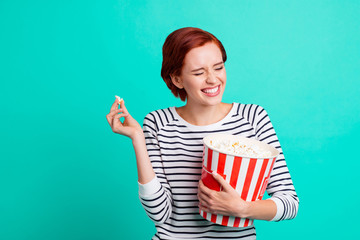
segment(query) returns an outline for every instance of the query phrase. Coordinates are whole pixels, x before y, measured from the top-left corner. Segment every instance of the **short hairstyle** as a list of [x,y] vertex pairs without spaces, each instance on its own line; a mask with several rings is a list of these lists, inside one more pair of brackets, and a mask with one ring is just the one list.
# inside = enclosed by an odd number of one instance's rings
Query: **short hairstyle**
[[161,76],[175,97],[179,97],[183,101],[185,101],[187,97],[187,93],[184,89],[180,89],[174,85],[171,79],[171,75],[176,76],[180,76],[184,64],[184,60],[186,55],[191,49],[203,46],[207,43],[212,42],[216,44],[219,48],[222,54],[222,59],[225,64],[227,57],[226,52],[221,42],[212,34],[208,32],[198,28],[190,27],[186,27],[174,31],[167,37],[164,43],[162,51],[163,55],[163,59],[161,72]]

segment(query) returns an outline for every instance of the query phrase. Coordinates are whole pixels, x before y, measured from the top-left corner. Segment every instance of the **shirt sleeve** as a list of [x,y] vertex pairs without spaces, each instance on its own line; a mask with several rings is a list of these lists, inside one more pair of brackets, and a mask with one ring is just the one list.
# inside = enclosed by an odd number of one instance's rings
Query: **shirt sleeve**
[[292,219],[296,216],[298,211],[299,201],[285,160],[284,155],[277,136],[267,113],[262,107],[258,106],[256,109],[255,118],[255,125],[256,139],[271,145],[277,149],[280,153],[275,162],[270,177],[267,188],[266,190],[270,197],[270,199],[274,201],[277,207],[277,212],[275,216],[271,221],[279,221],[287,219]]
[[165,222],[169,217],[171,213],[172,209],[172,197],[171,190],[164,172],[159,144],[156,135],[158,128],[153,114],[149,113],[144,120],[143,126],[143,130],[145,137],[146,145],[149,157],[156,176],[149,182],[145,184],[139,184],[139,195],[140,201],[147,214],[152,221],[156,224],[160,224]]

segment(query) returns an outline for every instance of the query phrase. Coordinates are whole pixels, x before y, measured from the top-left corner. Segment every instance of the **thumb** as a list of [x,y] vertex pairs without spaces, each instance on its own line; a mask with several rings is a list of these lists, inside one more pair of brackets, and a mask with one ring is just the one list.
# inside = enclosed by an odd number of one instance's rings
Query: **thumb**
[[122,108],[124,113],[129,114],[127,108],[126,108],[124,100],[123,99],[120,103],[120,107]]
[[215,171],[214,172],[213,170],[212,175],[227,193],[229,190],[233,190],[233,189],[230,184],[226,182],[224,178]]

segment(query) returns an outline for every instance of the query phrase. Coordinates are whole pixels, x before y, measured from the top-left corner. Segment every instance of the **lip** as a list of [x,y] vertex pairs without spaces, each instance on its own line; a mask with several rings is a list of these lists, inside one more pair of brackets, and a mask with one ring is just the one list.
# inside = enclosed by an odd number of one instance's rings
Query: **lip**
[[[214,97],[220,94],[220,86],[221,88],[220,84],[216,86],[211,88],[207,88],[201,89],[202,93],[207,96],[212,97]],[[207,93],[202,90],[212,89],[217,88],[219,88],[218,89],[216,92],[212,93]]]

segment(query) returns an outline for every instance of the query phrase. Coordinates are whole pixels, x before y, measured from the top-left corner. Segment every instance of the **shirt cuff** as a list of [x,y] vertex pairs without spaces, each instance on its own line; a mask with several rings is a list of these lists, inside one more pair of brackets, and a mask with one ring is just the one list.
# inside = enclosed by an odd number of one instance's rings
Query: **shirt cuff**
[[139,195],[144,196],[146,196],[154,194],[161,188],[161,185],[156,176],[149,182],[144,184],[142,184],[138,182],[139,188]]
[[281,200],[275,197],[273,197],[269,198],[269,199],[275,202],[277,209],[276,215],[275,215],[273,219],[269,220],[272,221],[279,221],[281,218],[283,214],[284,210],[284,206]]

